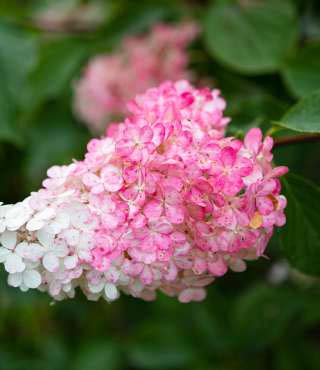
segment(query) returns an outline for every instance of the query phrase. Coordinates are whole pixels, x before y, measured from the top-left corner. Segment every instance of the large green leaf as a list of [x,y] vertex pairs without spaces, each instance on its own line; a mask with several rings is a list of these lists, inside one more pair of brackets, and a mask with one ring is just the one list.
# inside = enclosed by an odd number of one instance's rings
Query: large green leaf
[[295,96],[301,97],[320,89],[320,43],[311,44],[298,51],[297,54],[288,59],[283,68],[282,73],[286,83]]
[[0,139],[18,144],[23,140],[17,124],[17,111],[20,105],[23,101],[25,97],[25,85],[27,76],[35,62],[36,56],[36,42],[34,37],[20,29],[4,22],[0,22]]
[[0,64],[0,140],[3,140],[15,143],[19,143],[21,138],[20,138],[15,122],[15,118],[16,116],[14,106],[10,95],[8,90],[7,83],[3,70]]
[[37,189],[45,176],[47,168],[56,164],[69,164],[74,158],[79,159],[85,150],[86,143],[88,140],[88,134],[86,130],[75,122],[70,112],[59,104],[49,104],[44,106],[38,117],[35,120],[35,124],[29,130],[28,144],[25,155],[25,168],[26,175],[29,181],[27,190]]
[[46,100],[58,97],[66,88],[70,88],[72,80],[88,53],[88,44],[80,40],[71,38],[63,38],[61,39],[56,39],[47,43],[42,46],[40,56],[39,62],[30,75],[29,90],[29,99],[28,104],[32,107],[38,106]]
[[2,66],[2,72],[6,79],[9,92],[13,97],[16,103],[21,101],[24,97],[25,89],[25,84],[28,74],[36,63],[37,53],[37,45],[36,38],[27,32],[8,23],[0,22],[0,62]]
[[284,183],[284,191],[287,198],[288,204],[286,209],[287,221],[285,228],[281,231],[281,240],[284,253],[292,265],[303,272],[314,275],[320,275],[320,188],[312,183],[297,176],[290,175]]
[[205,37],[208,50],[222,63],[234,69],[244,73],[258,73],[274,71],[279,67],[290,49],[294,46],[297,36],[297,25],[294,7],[290,1],[286,0],[266,0],[262,1],[244,1],[214,2],[212,6],[208,10],[208,14],[205,20]]
[[188,338],[183,335],[185,333],[176,325],[171,325],[170,320],[160,324],[158,321],[153,324],[146,325],[147,321],[141,326],[139,331],[135,334],[135,340],[131,343],[128,344],[128,357],[130,362],[135,368],[142,369],[159,369],[184,368],[194,360],[196,349],[191,347],[189,343],[187,343]]
[[291,108],[277,124],[282,127],[284,127],[298,132],[311,133],[320,133],[320,90],[309,95],[303,99]]
[[[252,287],[238,297],[233,303],[234,306],[232,312],[235,337],[239,336],[238,344],[242,347],[250,348],[250,350],[260,350],[281,338],[289,328],[291,323],[295,321],[295,319],[303,309],[304,305],[304,300],[302,296],[288,287],[277,287],[264,284],[260,284]],[[295,333],[292,328],[291,333]]]
[[86,370],[90,369],[95,370],[113,370],[118,369],[121,362],[121,355],[118,346],[114,343],[104,340],[93,342],[85,342],[83,346],[78,353],[77,357],[75,359],[74,364],[72,368],[74,370]]

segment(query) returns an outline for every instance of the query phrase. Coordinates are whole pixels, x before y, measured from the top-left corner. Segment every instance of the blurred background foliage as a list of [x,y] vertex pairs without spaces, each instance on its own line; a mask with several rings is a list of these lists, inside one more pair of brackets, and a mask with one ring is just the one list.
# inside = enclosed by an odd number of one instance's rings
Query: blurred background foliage
[[[112,51],[124,36],[145,31],[157,21],[177,21],[187,18],[197,19],[203,29],[202,35],[190,48],[191,67],[199,80],[206,80],[208,85],[219,87],[228,102],[228,113],[232,118],[229,134],[240,136],[249,128],[257,125],[268,131],[272,122],[284,122],[276,135],[297,135],[296,130],[290,130],[298,112],[292,111],[282,119],[285,112],[300,99],[320,89],[320,3],[316,0],[153,0],[91,0],[0,0],[0,164],[1,174],[0,199],[7,203],[19,201],[31,191],[39,187],[49,165],[68,163],[74,158],[81,158],[91,134],[72,113],[72,86],[89,58],[98,53]],[[234,370],[320,370],[320,291],[318,277],[311,276],[320,274],[319,187],[297,177],[289,177],[285,187],[291,205],[288,211],[289,221],[280,243],[278,233],[274,236],[268,251],[269,258],[252,263],[243,274],[229,274],[211,286],[207,300],[200,304],[183,305],[161,295],[154,304],[125,297],[110,305],[105,302],[88,302],[79,294],[75,300],[52,304],[47,296],[34,292],[25,294],[7,287],[3,274],[0,280],[0,370],[51,370],[60,369],[83,370],[151,369]],[[276,148],[274,162],[289,166],[291,171],[319,184],[320,148],[318,143],[308,142]],[[308,98],[319,111],[320,102],[319,93]],[[289,267],[284,260],[285,255],[295,267],[312,275],[305,275]],[[320,127],[316,114],[313,127]],[[301,218],[304,213],[309,217],[305,221]]]

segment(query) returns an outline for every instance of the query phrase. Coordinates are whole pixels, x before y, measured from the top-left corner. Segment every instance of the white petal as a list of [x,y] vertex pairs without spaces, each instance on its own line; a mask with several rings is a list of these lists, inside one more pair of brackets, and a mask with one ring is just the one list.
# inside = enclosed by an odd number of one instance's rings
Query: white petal
[[41,219],[33,218],[27,223],[26,228],[27,230],[31,231],[35,231],[39,230],[45,226],[46,225],[46,221]]
[[8,248],[0,247],[0,263],[2,263],[6,261],[7,257],[11,254],[10,250],[6,249]]
[[45,249],[41,244],[37,243],[30,243],[29,246],[30,253],[29,254],[29,259],[33,261],[37,261],[44,255]]
[[87,262],[90,262],[92,259],[91,253],[88,251],[82,250],[81,249],[78,253],[79,258]]
[[23,272],[25,268],[25,265],[20,256],[14,253],[11,253],[7,258],[5,263],[5,267],[6,271],[10,273]]
[[54,297],[58,296],[61,290],[61,283],[57,281],[52,281],[49,286],[49,291],[50,295]]
[[27,256],[28,252],[28,248],[29,244],[25,241],[18,244],[15,249],[15,253],[21,257],[24,258]]
[[1,244],[6,248],[11,250],[14,249],[15,246],[17,242],[17,233],[13,231],[6,231],[2,233],[0,239]]
[[67,269],[71,269],[75,268],[78,262],[78,257],[75,255],[71,256],[67,256],[64,260],[64,264],[66,268]]
[[63,232],[63,235],[67,242],[70,246],[76,246],[79,242],[79,238],[80,234],[78,230],[74,229],[68,229]]
[[70,283],[66,284],[64,284],[63,287],[63,291],[67,293],[71,291],[73,288],[72,284]]
[[52,229],[51,228],[46,226],[47,227],[45,227],[37,232],[37,237],[40,243],[44,246],[48,248],[50,248],[52,247],[55,236],[55,235]]
[[42,278],[39,272],[35,270],[26,270],[23,274],[23,281],[26,287],[33,289],[38,288],[41,283]]
[[57,215],[54,222],[58,224],[60,224],[59,225],[61,229],[65,229],[69,227],[70,223],[70,217],[67,213],[63,212],[59,213]]
[[84,211],[80,211],[76,212],[71,215],[71,222],[74,227],[80,229],[85,228],[88,221],[89,214],[85,209]]
[[67,256],[69,253],[69,249],[65,241],[63,240],[57,240],[53,246],[52,248],[52,252],[58,257],[62,258]]
[[0,208],[0,216],[1,218],[5,217],[7,213],[13,206],[12,204],[7,204],[9,205],[2,205]]
[[37,261],[44,255],[45,249],[44,247],[37,243],[32,243],[28,244],[27,242],[23,242],[18,244],[15,250],[16,253],[22,257],[28,260],[36,262]]
[[90,292],[94,294],[99,293],[102,291],[105,285],[105,283],[102,279],[99,283],[95,284],[90,284],[89,282],[88,287]]
[[110,283],[107,283],[105,286],[104,292],[106,297],[106,299],[111,301],[116,300],[119,296],[119,292],[115,285]]
[[92,235],[89,233],[81,233],[81,234],[78,245],[78,249],[87,250],[91,249],[93,247],[94,243]]
[[8,229],[12,231],[16,230],[18,229],[28,221],[32,214],[33,213],[30,207],[27,206],[27,204],[19,203],[10,208],[6,214],[6,224]]
[[55,272],[58,270],[59,266],[59,260],[54,253],[50,252],[44,256],[42,263],[43,263],[44,268],[50,272]]
[[41,211],[34,216],[34,218],[45,220],[48,220],[52,218],[56,215],[56,210],[50,207],[47,207]]
[[29,289],[27,286],[26,287],[22,281],[22,284],[20,286],[20,290],[23,292],[27,292]]
[[19,287],[22,283],[22,273],[15,273],[13,274],[9,274],[8,277],[8,285],[12,286],[13,287]]
[[113,283],[117,282],[120,276],[120,272],[114,266],[110,266],[110,268],[105,272],[105,276],[108,281]]
[[246,264],[242,259],[238,258],[232,258],[228,263],[229,266],[232,271],[237,272],[242,272],[246,270]]

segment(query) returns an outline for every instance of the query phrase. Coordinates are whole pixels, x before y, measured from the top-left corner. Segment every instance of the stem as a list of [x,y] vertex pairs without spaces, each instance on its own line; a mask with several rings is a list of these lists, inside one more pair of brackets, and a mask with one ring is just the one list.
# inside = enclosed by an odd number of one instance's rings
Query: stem
[[274,146],[276,147],[280,146],[287,145],[304,142],[309,142],[320,141],[320,134],[303,134],[301,135],[285,137],[274,138]]

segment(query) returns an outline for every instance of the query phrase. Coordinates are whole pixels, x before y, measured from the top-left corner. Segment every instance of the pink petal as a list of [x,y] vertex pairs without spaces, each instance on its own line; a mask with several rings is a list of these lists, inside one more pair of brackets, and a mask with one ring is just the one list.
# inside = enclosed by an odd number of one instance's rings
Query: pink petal
[[259,212],[263,215],[267,215],[271,213],[274,209],[274,206],[272,200],[268,197],[265,196],[261,197],[257,197],[256,202],[257,207]]
[[152,142],[153,142],[155,146],[157,146],[161,145],[164,139],[165,134],[165,130],[163,125],[159,123],[153,127],[153,137]]
[[106,190],[112,192],[116,192],[120,190],[122,188],[123,184],[123,178],[120,169],[113,165],[109,164],[109,165],[105,166],[101,172],[101,177],[103,181],[104,186]]
[[227,167],[232,167],[234,164],[236,160],[237,156],[236,152],[233,148],[229,147],[226,147],[221,150],[221,158],[224,166]]
[[206,292],[204,289],[198,288],[189,288],[184,290],[179,294],[178,299],[181,303],[188,303],[192,301],[196,301],[198,302],[204,300],[206,296]]
[[256,128],[253,128],[249,130],[244,139],[244,142],[245,146],[255,154],[257,154],[259,151],[262,141],[262,133],[260,129]]
[[162,218],[160,219],[152,225],[152,228],[156,231],[160,233],[166,234],[170,234],[173,230],[173,226],[164,218]]
[[174,224],[179,224],[183,223],[184,219],[184,208],[180,206],[176,206],[166,205],[165,208],[166,216],[170,222],[171,222]]
[[208,269],[211,274],[215,276],[221,276],[225,274],[227,272],[228,268],[226,264],[223,260],[222,258],[218,258],[216,261],[208,263]]
[[96,175],[92,173],[86,173],[82,178],[82,180],[83,184],[90,188],[95,186],[99,184],[100,182],[100,178]]
[[153,131],[150,126],[145,126],[140,129],[140,140],[143,143],[148,143],[152,140],[153,136]]
[[163,207],[160,201],[154,200],[150,201],[145,205],[145,206],[143,210],[144,215],[146,216],[148,220],[152,221],[156,220],[161,216],[163,209]]

